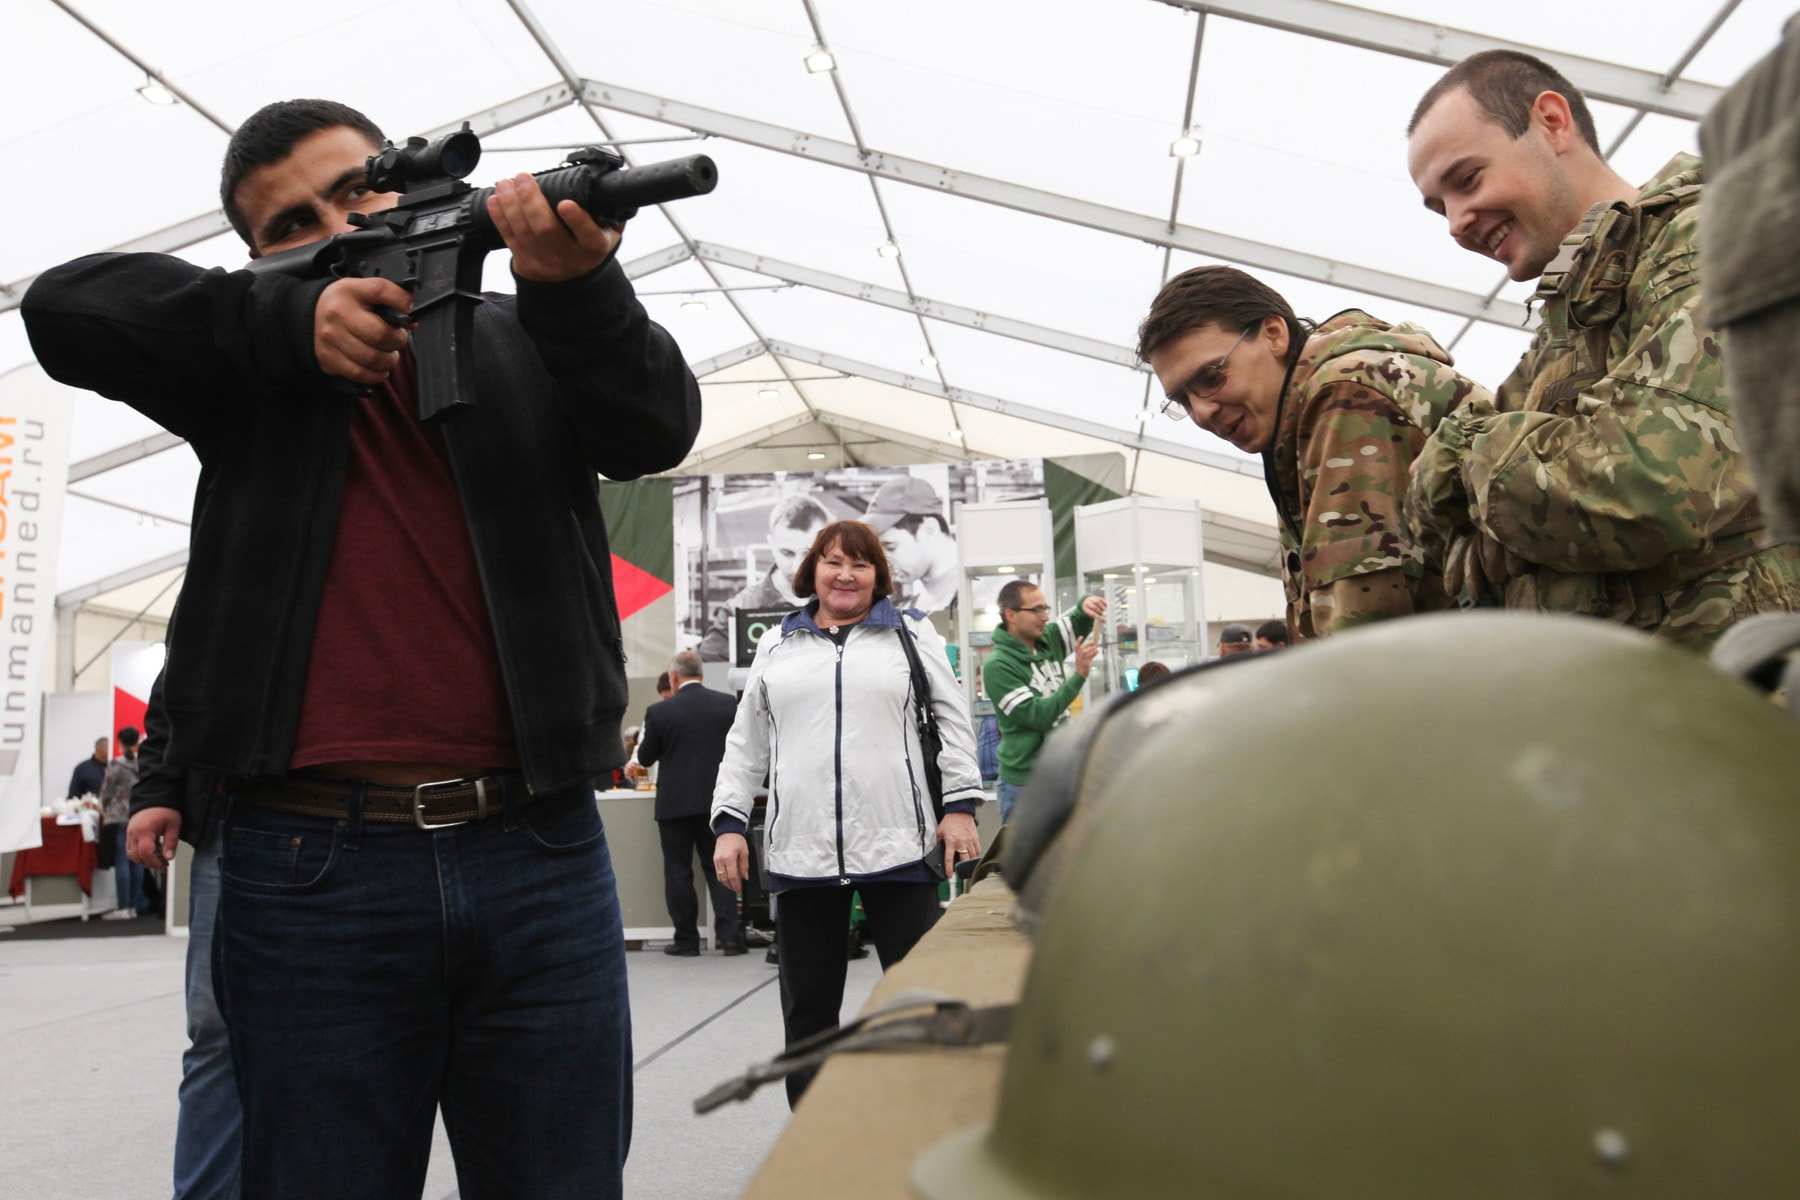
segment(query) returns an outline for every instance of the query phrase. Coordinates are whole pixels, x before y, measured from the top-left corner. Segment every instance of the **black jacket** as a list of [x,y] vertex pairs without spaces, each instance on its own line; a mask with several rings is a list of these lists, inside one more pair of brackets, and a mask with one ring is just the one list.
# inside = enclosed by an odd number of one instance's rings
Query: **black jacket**
[[[297,726],[319,600],[334,540],[346,461],[351,406],[318,368],[312,349],[313,312],[325,282],[200,268],[170,256],[106,254],[80,259],[43,274],[27,293],[21,309],[38,360],[51,377],[127,403],[190,443],[201,462],[186,581],[170,628],[166,683],[167,763],[227,776],[269,775],[287,770]],[[479,405],[444,420],[443,435],[480,570],[525,775],[534,791],[567,786],[609,770],[624,759],[617,729],[626,698],[621,641],[596,473],[625,480],[678,465],[699,431],[699,391],[672,338],[649,320],[615,259],[583,278],[553,285],[520,280],[517,297],[489,293],[475,315],[474,355]]]
[[638,763],[646,767],[661,763],[657,779],[655,818],[661,820],[709,815],[718,770],[738,707],[733,697],[697,684],[681,687],[673,696],[648,707],[637,752]]

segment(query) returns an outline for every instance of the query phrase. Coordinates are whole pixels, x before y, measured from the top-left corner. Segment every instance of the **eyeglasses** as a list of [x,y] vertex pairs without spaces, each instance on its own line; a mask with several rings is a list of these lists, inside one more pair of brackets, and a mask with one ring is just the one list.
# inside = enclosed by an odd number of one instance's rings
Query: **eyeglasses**
[[1049,614],[1052,610],[1051,606],[1047,604],[1040,604],[1040,605],[1027,608],[1016,608],[1011,611],[1042,616]]
[[1226,381],[1228,360],[1249,334],[1258,327],[1258,323],[1246,327],[1239,337],[1221,358],[1198,369],[1180,389],[1167,395],[1160,409],[1161,414],[1175,421],[1188,420],[1190,415],[1189,402],[1208,399],[1219,391]]

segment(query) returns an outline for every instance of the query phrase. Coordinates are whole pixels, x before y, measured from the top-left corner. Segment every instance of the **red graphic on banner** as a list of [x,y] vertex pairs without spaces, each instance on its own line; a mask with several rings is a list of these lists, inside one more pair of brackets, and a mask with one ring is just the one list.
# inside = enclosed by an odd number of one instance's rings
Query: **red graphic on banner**
[[627,619],[650,604],[673,591],[673,586],[613,553],[611,557],[615,596],[621,620]]
[[128,725],[143,733],[147,706],[147,698],[138,697],[121,688],[114,687],[114,697],[112,754],[117,757],[121,752],[117,739],[117,731]]

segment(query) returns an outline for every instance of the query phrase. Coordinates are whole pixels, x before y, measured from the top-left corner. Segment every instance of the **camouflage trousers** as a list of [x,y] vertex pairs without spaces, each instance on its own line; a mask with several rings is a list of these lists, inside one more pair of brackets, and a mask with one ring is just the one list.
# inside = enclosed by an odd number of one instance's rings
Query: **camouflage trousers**
[[1652,591],[1633,588],[1631,575],[1564,575],[1549,571],[1534,572],[1507,582],[1507,608],[1591,615],[1634,627],[1698,653],[1707,653],[1725,630],[1744,618],[1763,612],[1800,612],[1800,548],[1784,543],[1733,559],[1712,571],[1664,589]]

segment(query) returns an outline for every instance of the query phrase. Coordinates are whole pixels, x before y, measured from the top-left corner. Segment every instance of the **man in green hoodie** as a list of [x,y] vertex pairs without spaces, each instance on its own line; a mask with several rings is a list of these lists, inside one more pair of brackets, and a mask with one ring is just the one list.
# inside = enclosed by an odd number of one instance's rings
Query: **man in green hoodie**
[[[1099,595],[1090,595],[1055,621],[1042,591],[1027,580],[1015,579],[1003,586],[998,596],[1001,624],[993,633],[993,650],[981,667],[984,690],[995,706],[1001,738],[999,749],[1000,776],[996,796],[1003,824],[1009,820],[1020,789],[1028,780],[1046,733],[1066,720],[1071,705],[1084,686],[1099,647],[1090,635],[1095,620],[1104,614],[1107,602]],[[1065,673],[1064,662],[1073,652],[1073,673]]]
[[1694,649],[1706,649],[1728,626],[1750,613],[1795,609],[1800,562],[1793,545],[1769,545],[1729,399],[1718,341],[1702,315],[1699,264],[1702,184],[1700,162],[1678,154],[1642,189],[1613,172],[1603,156],[1582,93],[1548,65],[1518,51],[1486,51],[1452,67],[1421,99],[1408,130],[1409,170],[1427,208],[1445,217],[1451,237],[1463,248],[1501,263],[1515,282],[1535,279],[1542,320],[1528,352],[1491,402],[1469,403],[1442,423],[1420,455],[1405,513],[1421,538],[1445,546],[1446,582],[1468,602],[1595,616],[1636,627]]
[[1343,311],[1317,327],[1296,317],[1288,301],[1261,281],[1232,267],[1206,266],[1185,271],[1163,286],[1139,330],[1138,355],[1152,367],[1167,397],[1162,411],[1176,420],[1189,420],[1247,452],[1260,453],[1280,524],[1289,627],[1297,638],[1321,637],[1369,622],[1448,606],[1439,566],[1405,530],[1400,520],[1411,464],[1444,414],[1473,398],[1492,399],[1486,390],[1454,370],[1450,356],[1421,327],[1388,323],[1357,310]]

